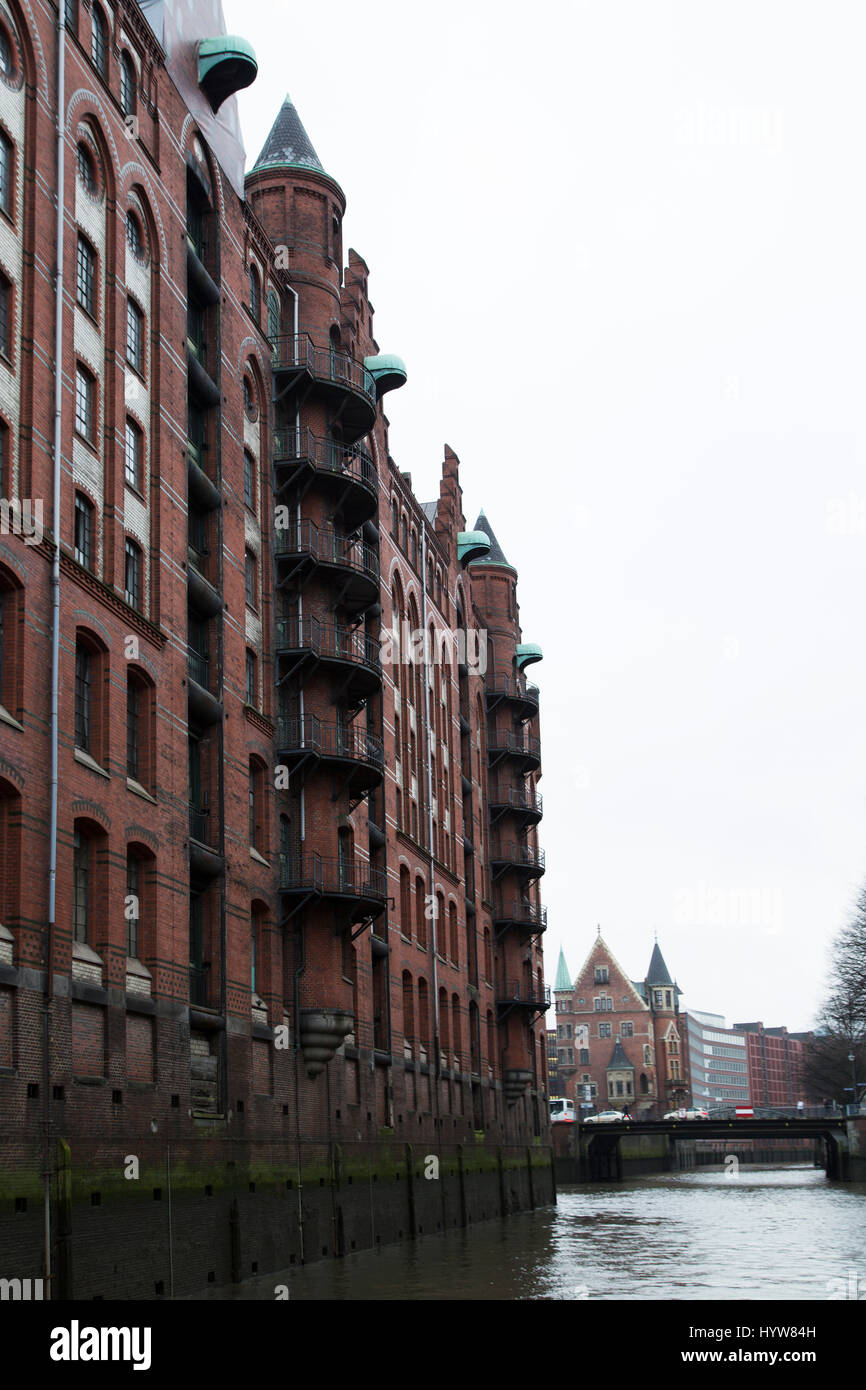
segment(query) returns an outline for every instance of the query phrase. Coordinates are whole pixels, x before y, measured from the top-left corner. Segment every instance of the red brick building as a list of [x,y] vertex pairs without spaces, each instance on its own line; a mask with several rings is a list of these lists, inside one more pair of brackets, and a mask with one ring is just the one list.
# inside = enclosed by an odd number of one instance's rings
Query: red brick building
[[562,952],[554,991],[557,1051],[558,1093],[580,1103],[589,1101],[599,1110],[628,1108],[633,1115],[653,1119],[686,1102],[689,1094],[686,1028],[679,1007],[680,990],[670,975],[657,942],[644,980],[633,981],[625,972],[598,931],[596,941],[572,983]]
[[[446,447],[437,501],[421,505],[391,457],[383,397],[407,380],[401,360],[378,351],[365,261],[341,244],[345,201],[287,98],[260,156],[247,176],[234,96],[257,72],[250,46],[225,34],[219,2],[65,0],[64,8],[0,0],[0,722],[0,1103],[5,1161],[0,1218],[39,1209],[42,1173],[72,1172],[74,1203],[125,1193],[121,1155],[138,1154],[157,1201],[167,1145],[185,1173],[172,1189],[234,1202],[231,1277],[245,1267],[246,1220],[262,1268],[370,1242],[347,1191],[353,1154],[388,1153],[405,1164],[410,1207],[384,1205],[379,1240],[413,1234],[428,1188],[411,1191],[419,1154],[470,1142],[498,1195],[481,1214],[550,1196],[547,1170],[508,1176],[547,1135],[539,793],[538,693],[523,673],[542,653],[522,640],[514,571],[485,524],[465,526],[456,455]],[[243,1213],[238,1191],[307,1189],[325,1172],[330,1206],[316,1240],[284,1214]],[[88,1292],[101,1289],[93,1231],[79,1214],[76,1256]],[[457,1218],[444,1188],[426,1229],[453,1224],[468,1212],[462,1163]],[[141,1296],[165,1290],[146,1262],[125,1287]],[[70,1241],[59,1255],[58,1287],[72,1287]],[[71,1221],[56,1181],[54,1237]],[[190,1243],[188,1287],[204,1283]]]
[[786,1027],[766,1028],[761,1022],[735,1023],[734,1028],[745,1036],[749,1086],[751,1101],[754,1106],[792,1107],[813,1098],[805,1092],[801,1074],[803,1061],[808,1043],[801,1038],[791,1037]]

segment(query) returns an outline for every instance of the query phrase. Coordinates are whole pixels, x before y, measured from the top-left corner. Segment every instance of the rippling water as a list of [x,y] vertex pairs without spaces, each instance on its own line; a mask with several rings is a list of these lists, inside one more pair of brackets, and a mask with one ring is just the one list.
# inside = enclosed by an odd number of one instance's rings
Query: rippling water
[[227,1299],[273,1299],[275,1284],[287,1284],[291,1300],[665,1299],[828,1300],[834,1278],[850,1286],[853,1275],[866,1295],[866,1184],[830,1184],[820,1170],[805,1168],[744,1169],[734,1178],[716,1170],[648,1177],[627,1183],[560,1189],[557,1206],[473,1226],[469,1233],[452,1232],[274,1274],[201,1296]]

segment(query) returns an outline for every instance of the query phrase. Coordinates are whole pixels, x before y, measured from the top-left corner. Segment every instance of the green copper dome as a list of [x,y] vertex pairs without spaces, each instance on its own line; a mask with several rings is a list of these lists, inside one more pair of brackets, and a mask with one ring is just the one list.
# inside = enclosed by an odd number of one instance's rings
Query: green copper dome
[[518,669],[523,670],[527,666],[543,659],[543,653],[540,645],[529,643],[517,644],[516,650],[516,654]]
[[198,44],[198,81],[207,97],[215,113],[228,97],[252,84],[259,72],[255,53],[249,42],[241,37],[224,35],[218,37],[203,39]]
[[477,530],[458,533],[457,542],[459,563],[464,566],[474,560],[485,557],[490,551],[490,540],[485,532]]
[[364,361],[364,366],[371,374],[376,382],[377,394],[379,400],[388,391],[399,388],[405,384],[407,379],[407,373],[405,365],[401,358],[392,354],[379,354],[366,357]]

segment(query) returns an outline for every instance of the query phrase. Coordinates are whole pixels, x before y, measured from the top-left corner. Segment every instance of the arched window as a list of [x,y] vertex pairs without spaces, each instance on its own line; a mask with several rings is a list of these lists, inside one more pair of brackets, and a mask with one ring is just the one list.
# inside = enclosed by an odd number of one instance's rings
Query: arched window
[[415,935],[419,946],[427,947],[427,927],[425,893],[425,884],[423,879],[418,875],[415,885]]
[[83,141],[77,144],[77,168],[78,176],[85,190],[92,198],[98,194],[98,183],[95,159],[92,152]]
[[396,540],[399,530],[399,506],[396,498],[392,498],[391,507],[391,527],[392,535]]
[[487,1056],[488,1066],[492,1074],[496,1060],[496,1030],[493,1012],[488,1009],[487,1016]]
[[0,569],[0,707],[17,718],[19,708],[18,691],[20,664],[18,651],[19,633],[18,614],[23,592],[18,585],[6,571]]
[[145,247],[142,226],[137,214],[131,208],[126,215],[126,227],[127,245],[136,258],[143,260],[145,256]]
[[259,274],[256,266],[251,264],[249,268],[249,309],[256,323],[259,323],[261,310],[261,294]]
[[493,978],[493,971],[490,928],[485,927],[483,941],[484,978],[490,982]]
[[452,1006],[451,1013],[453,1048],[455,1056],[455,1065],[463,1070],[462,1045],[462,1033],[459,997],[455,992],[452,996]]
[[126,424],[125,447],[125,481],[128,486],[139,493],[143,493],[144,461],[144,433],[131,417],[127,417]]
[[92,14],[91,57],[94,66],[103,79],[107,81],[108,69],[108,57],[109,37],[107,21],[103,12],[98,4],[93,4]]
[[134,64],[128,52],[124,51],[121,56],[120,63],[120,103],[122,112],[126,117],[134,112],[136,108],[136,72]]
[[127,845],[126,895],[124,909],[127,931],[126,952],[128,958],[142,960],[151,953],[147,944],[152,942],[155,907],[153,899],[155,861],[152,852],[143,844],[131,843]]
[[13,72],[13,64],[12,47],[7,33],[4,27],[0,26],[0,75],[7,78],[11,77]]
[[136,542],[127,538],[125,549],[124,596],[126,602],[134,609],[141,610],[143,602],[143,557],[141,549]]
[[131,667],[127,674],[127,777],[150,792],[154,782],[153,756],[154,750],[153,727],[153,687],[141,671]]
[[428,1002],[428,987],[426,979],[419,977],[418,984],[418,1034],[421,1046],[429,1050],[430,1044],[430,1036]]
[[408,867],[404,864],[400,866],[400,918],[401,930],[404,937],[410,940],[412,935],[411,912],[411,897],[410,874]]
[[14,159],[14,148],[12,142],[0,131],[0,210],[9,217],[13,217]]
[[251,758],[249,762],[249,835],[250,847],[263,856],[266,850],[265,837],[265,799],[264,795],[265,771],[263,763],[257,758]]
[[448,1066],[447,1055],[449,1048],[449,1040],[450,1036],[449,1021],[448,999],[447,990],[443,987],[439,988],[439,1017],[440,1049],[443,1055],[442,1066]]
[[94,560],[93,542],[94,538],[94,506],[82,493],[76,493],[74,515],[74,559],[86,569],[92,569]]
[[412,977],[410,971],[402,971],[403,1030],[405,1043],[409,1046],[410,1056],[415,1040],[414,997]]
[[268,334],[270,338],[277,338],[280,334],[281,321],[280,304],[279,297],[275,291],[271,290],[268,294],[268,312],[267,316],[268,320]]
[[459,947],[458,930],[457,907],[453,901],[449,903],[449,952],[451,960],[456,965],[459,961]]
[[91,925],[92,901],[92,847],[90,837],[81,829],[75,828],[73,840],[73,940],[78,943],[87,944]]

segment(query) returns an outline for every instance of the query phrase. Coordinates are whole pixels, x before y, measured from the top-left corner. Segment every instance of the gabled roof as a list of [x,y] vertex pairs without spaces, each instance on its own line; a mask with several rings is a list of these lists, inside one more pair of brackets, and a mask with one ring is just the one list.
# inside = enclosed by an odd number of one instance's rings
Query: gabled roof
[[572,985],[567,966],[563,948],[561,946],[559,957],[554,992],[565,991],[571,991]]
[[646,980],[647,986],[672,986],[673,982],[657,942],[654,947]]
[[487,566],[492,565],[499,565],[514,570],[513,566],[508,561],[483,510],[482,509],[473,529],[485,533],[490,541],[490,551],[488,555],[475,561],[470,561],[470,565],[475,564]]
[[634,1070],[633,1064],[629,1060],[623,1049],[620,1038],[617,1036],[610,1063],[607,1069],[627,1069]]
[[324,173],[323,167],[291,99],[287,95],[255,164],[252,169],[280,166],[304,167]]
[[[644,1009],[649,1007],[639,988],[628,976],[602,937],[599,929],[597,936],[590,951],[584,961],[574,980],[572,988],[577,989],[577,984],[589,965],[593,956],[601,949],[606,955],[611,965],[615,967],[627,986],[631,988],[640,1007]],[[588,980],[588,987],[593,987],[593,980]]]

